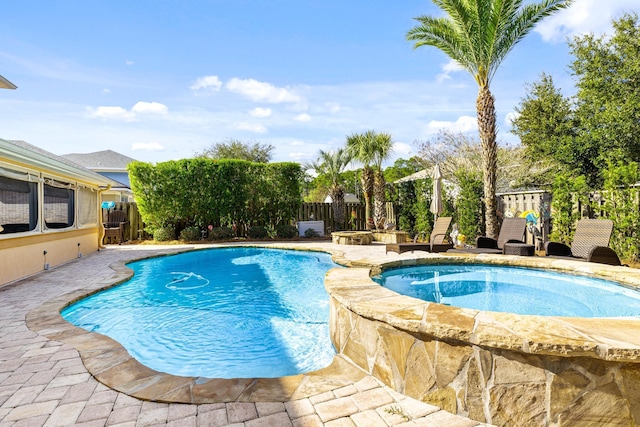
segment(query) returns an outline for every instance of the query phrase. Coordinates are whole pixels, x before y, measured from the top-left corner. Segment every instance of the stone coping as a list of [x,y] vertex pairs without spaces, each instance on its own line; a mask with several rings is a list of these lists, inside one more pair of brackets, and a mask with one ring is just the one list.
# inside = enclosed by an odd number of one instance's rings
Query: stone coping
[[504,265],[547,269],[584,275],[617,281],[624,286],[635,289],[640,288],[640,271],[626,267],[618,267],[600,264],[541,257],[526,257],[502,255],[451,255],[439,257],[399,260],[383,263],[374,263],[356,268],[330,270],[325,279],[325,286],[332,297],[353,312],[363,317],[383,322],[411,334],[422,334],[453,343],[468,343],[481,347],[508,350],[529,354],[569,357],[589,357],[608,361],[640,363],[640,318],[635,317],[605,318],[582,318],[541,316],[481,311],[427,302],[398,294],[377,284],[370,279],[370,275],[389,268],[428,264],[459,263]]

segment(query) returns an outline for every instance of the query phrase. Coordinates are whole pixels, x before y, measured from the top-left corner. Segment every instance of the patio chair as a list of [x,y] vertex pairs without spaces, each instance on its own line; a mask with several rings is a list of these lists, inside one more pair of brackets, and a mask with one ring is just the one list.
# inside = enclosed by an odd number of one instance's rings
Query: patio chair
[[447,252],[455,253],[476,253],[499,254],[503,253],[505,243],[524,243],[524,238],[526,227],[526,218],[504,218],[501,227],[497,240],[486,236],[480,236],[476,238],[476,248],[452,249]]
[[562,243],[549,241],[545,243],[545,254],[552,257],[586,261],[614,265],[621,265],[620,259],[614,250],[608,247],[613,228],[613,221],[606,219],[594,219],[582,218],[577,222],[576,229],[573,240],[570,247]]
[[392,244],[386,244],[386,254],[390,251],[400,254],[404,252],[419,250],[430,252],[444,252],[453,247],[452,243],[446,243],[445,239],[447,231],[451,223],[452,219],[451,217],[440,217],[435,220],[434,226],[429,238],[429,242],[419,242],[417,241],[421,234],[416,235],[413,242],[409,242]]
[[124,231],[125,225],[127,221],[127,217],[125,212],[121,210],[115,210],[107,214],[107,222],[104,223],[105,233],[103,241],[105,244],[110,242],[113,240],[119,244],[121,244],[124,240]]

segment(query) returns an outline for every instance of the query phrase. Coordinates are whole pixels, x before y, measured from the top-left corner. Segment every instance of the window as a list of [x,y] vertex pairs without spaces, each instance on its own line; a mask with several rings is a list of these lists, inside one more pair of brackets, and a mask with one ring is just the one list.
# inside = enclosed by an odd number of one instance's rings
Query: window
[[51,185],[56,183],[52,180],[48,180],[44,187],[44,219],[46,227],[50,229],[57,229],[71,227],[74,223],[74,190]]
[[93,225],[97,224],[97,192],[87,188],[78,188],[78,222],[80,226],[85,225]]
[[31,231],[36,228],[38,220],[38,204],[37,183],[31,182],[0,176],[0,234],[6,234]]

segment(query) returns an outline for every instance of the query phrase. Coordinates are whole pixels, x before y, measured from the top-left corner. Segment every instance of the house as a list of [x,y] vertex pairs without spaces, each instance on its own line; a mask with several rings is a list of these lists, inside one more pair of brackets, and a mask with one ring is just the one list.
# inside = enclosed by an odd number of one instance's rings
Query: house
[[[345,203],[360,203],[360,200],[355,194],[351,193],[344,193],[344,199]],[[327,195],[324,201],[324,203],[331,203],[333,202],[331,196]]]
[[93,252],[99,250],[103,232],[100,207],[101,193],[116,185],[114,181],[70,161],[22,141],[9,141],[0,139],[0,285],[5,284]]
[[88,153],[72,153],[61,156],[67,159],[97,173],[113,180],[118,183],[108,190],[102,193],[102,201],[126,202],[130,202],[134,201],[133,194],[130,187],[130,183],[127,168],[128,164],[137,160],[110,150]]

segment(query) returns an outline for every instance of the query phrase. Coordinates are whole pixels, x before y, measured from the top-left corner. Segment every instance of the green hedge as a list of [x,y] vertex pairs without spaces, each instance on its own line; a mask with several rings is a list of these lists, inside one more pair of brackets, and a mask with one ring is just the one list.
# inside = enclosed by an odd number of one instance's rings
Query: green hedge
[[187,227],[198,227],[202,229],[209,227],[233,226],[237,230],[245,230],[255,225],[275,227],[281,224],[289,224],[296,216],[302,200],[302,185],[303,173],[298,163],[256,163],[240,160],[225,159],[219,160],[197,158],[164,162],[156,165],[140,162],[132,162],[128,167],[132,188],[141,214],[149,232],[153,233],[156,229],[170,227],[177,233]]

